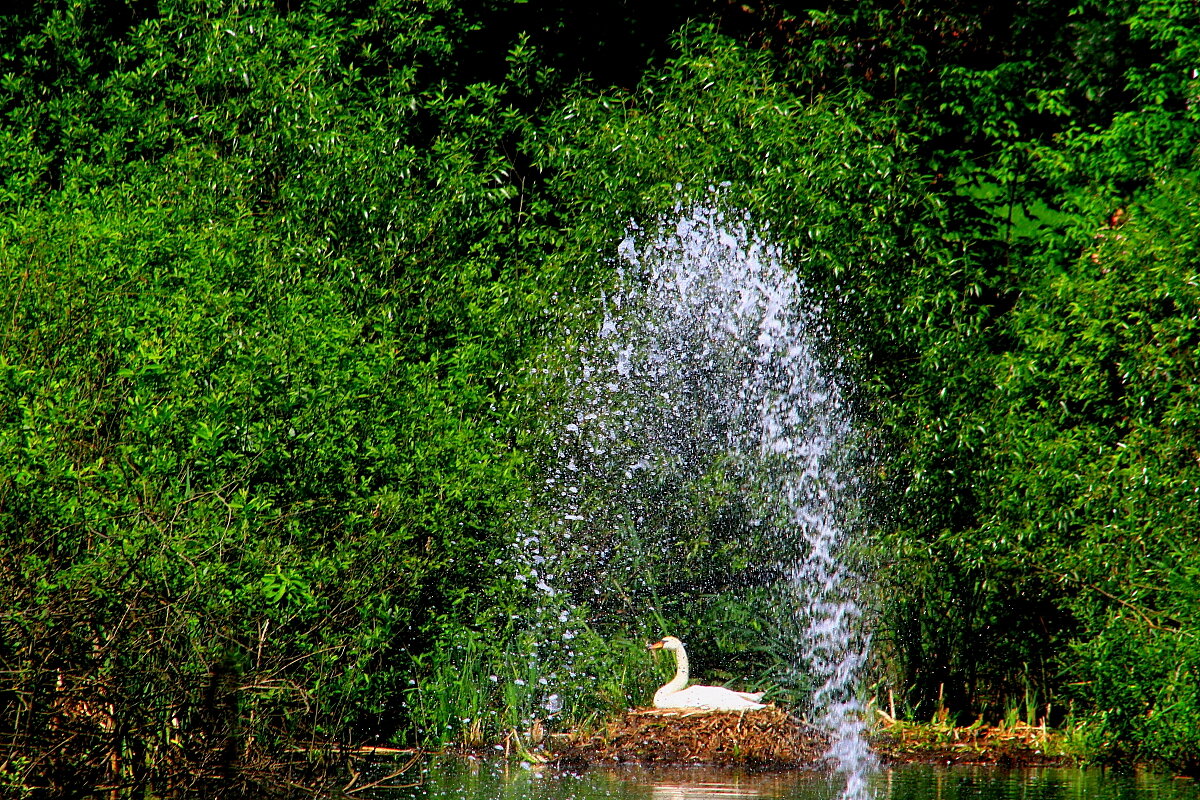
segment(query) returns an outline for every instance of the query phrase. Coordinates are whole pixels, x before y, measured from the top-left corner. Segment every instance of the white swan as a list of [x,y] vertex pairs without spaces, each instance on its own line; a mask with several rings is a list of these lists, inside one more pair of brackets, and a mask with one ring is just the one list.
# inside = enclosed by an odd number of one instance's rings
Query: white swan
[[648,646],[649,650],[662,649],[672,651],[676,659],[676,674],[672,680],[656,691],[653,702],[655,708],[697,708],[715,710],[748,710],[765,708],[759,701],[765,693],[738,692],[722,687],[697,685],[685,688],[689,678],[689,665],[687,655],[682,642],[676,637],[668,636]]

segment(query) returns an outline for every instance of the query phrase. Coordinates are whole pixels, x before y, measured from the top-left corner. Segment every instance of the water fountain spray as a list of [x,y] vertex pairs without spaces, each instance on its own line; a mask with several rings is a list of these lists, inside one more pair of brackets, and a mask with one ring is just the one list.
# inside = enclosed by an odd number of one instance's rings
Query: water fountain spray
[[[772,585],[776,631],[814,687],[811,713],[833,742],[828,756],[847,777],[846,796],[862,796],[864,775],[872,762],[856,691],[868,644],[856,598],[856,579],[845,561],[860,500],[861,458],[836,346],[823,310],[777,249],[756,232],[749,217],[697,205],[677,208],[673,219],[650,231],[633,227],[618,249],[621,263],[617,290],[604,298],[601,324],[585,332],[571,331],[572,350],[559,368],[563,401],[549,412],[561,415],[537,503],[543,508],[537,528],[522,541],[526,579],[572,606],[598,603],[608,587],[680,584],[721,553],[733,552],[756,582]],[[563,610],[564,636],[573,636]]]

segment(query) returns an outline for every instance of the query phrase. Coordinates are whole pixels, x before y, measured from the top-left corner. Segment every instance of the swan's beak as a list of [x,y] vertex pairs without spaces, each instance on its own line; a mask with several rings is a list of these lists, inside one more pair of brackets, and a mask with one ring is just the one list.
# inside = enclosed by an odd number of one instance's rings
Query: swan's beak
[[660,640],[660,641],[647,645],[647,649],[653,650],[660,649],[664,648],[664,642]]

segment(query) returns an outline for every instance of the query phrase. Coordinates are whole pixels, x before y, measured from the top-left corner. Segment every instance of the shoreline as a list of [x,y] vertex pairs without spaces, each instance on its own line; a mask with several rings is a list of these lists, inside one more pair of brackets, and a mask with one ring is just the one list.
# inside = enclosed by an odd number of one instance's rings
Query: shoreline
[[[771,707],[756,712],[684,712],[636,708],[610,720],[602,729],[556,733],[536,742],[505,750],[530,763],[575,769],[604,765],[728,767],[757,771],[826,770],[827,734],[777,708]],[[877,711],[876,721],[866,736],[872,751],[884,766],[907,763],[1012,767],[1079,767],[1085,760],[1080,753],[1070,751],[1064,731],[1018,722],[1008,724],[956,726],[936,722],[916,723],[894,719]]]

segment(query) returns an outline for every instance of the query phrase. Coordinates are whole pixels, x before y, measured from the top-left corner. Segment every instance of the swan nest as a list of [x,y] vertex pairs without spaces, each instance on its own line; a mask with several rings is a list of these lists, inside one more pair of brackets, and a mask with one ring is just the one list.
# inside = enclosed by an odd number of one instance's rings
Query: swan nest
[[772,705],[762,709],[739,712],[692,709],[635,709],[610,722],[605,730],[584,736],[572,736],[568,741],[556,743],[554,760],[563,765],[579,764],[618,763],[735,766],[758,769],[814,768],[824,766],[823,758],[828,742],[821,733]]

